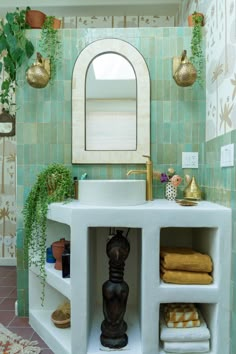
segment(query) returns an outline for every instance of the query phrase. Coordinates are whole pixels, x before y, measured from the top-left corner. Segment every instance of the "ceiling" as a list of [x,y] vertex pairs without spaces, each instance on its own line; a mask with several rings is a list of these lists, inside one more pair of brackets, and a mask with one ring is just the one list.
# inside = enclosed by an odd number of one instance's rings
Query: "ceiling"
[[43,11],[48,15],[63,16],[73,16],[114,15],[148,15],[171,16],[176,14],[182,0],[116,0],[118,1],[110,0],[0,0],[0,16],[4,16],[7,11],[14,11],[16,7],[24,8],[29,5],[33,9],[37,9]]

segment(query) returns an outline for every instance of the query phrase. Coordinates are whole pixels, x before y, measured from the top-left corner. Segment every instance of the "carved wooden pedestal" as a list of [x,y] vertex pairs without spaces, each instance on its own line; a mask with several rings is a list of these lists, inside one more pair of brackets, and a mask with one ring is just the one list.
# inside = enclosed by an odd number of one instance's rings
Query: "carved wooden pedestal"
[[106,251],[109,258],[109,279],[104,283],[102,288],[103,298],[103,311],[105,319],[102,321],[101,328],[102,333],[100,339],[103,346],[111,348],[121,348],[127,345],[128,341],[128,337],[126,333],[127,329],[127,325],[123,318],[125,314],[129,290],[128,284],[123,280],[125,261],[129,255],[130,247],[129,243],[126,237],[124,237],[121,230],[117,230],[117,234],[107,243]]

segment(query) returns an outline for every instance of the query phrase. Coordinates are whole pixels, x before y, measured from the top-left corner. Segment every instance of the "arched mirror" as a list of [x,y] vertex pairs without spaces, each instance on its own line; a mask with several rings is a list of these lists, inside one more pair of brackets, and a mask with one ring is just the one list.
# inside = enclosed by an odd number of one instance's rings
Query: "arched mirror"
[[116,39],[104,39],[92,43],[85,48],[77,59],[73,73],[72,102],[72,163],[144,163],[143,154],[150,155],[150,81],[147,66],[141,54],[132,46],[126,42]]

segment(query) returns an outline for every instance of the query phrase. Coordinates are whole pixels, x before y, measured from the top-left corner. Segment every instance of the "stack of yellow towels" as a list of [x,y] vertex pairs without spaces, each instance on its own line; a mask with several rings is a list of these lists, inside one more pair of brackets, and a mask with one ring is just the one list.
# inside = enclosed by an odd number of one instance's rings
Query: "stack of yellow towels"
[[160,320],[160,338],[163,343],[163,348],[165,352],[176,353],[202,353],[210,351],[210,332],[199,310],[193,303],[172,303],[170,304],[166,304],[161,307]]
[[213,269],[212,261],[209,255],[198,252],[190,248],[174,247],[161,247],[160,254],[160,259],[161,279],[165,282],[169,283],[182,284],[211,284],[213,280],[211,273]]

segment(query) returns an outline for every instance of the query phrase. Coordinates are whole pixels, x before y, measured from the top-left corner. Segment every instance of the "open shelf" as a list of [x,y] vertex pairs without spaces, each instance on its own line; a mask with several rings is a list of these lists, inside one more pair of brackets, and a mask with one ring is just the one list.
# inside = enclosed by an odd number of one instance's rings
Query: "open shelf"
[[54,269],[54,264],[46,263],[45,267],[47,276],[46,278],[46,282],[52,287],[53,287],[58,291],[69,299],[71,299],[71,282],[70,278],[62,278],[62,271]]
[[[171,203],[164,200],[156,200],[139,206],[121,208],[95,207],[83,206],[79,202],[65,205],[56,203],[50,206],[47,239],[47,246],[63,237],[71,241],[71,279],[63,279],[60,271],[56,271],[53,264],[46,264],[47,277],[44,307],[41,307],[40,290],[41,286],[37,272],[31,269],[29,273],[29,291],[30,323],[52,350],[56,354],[99,354],[103,351],[111,351],[115,354],[124,350],[132,354],[165,354],[159,339],[159,313],[160,305],[166,303],[196,303],[202,312],[211,334],[209,354],[229,354],[230,310],[230,284],[231,210],[216,204],[201,201],[193,208],[182,207],[176,203]],[[125,263],[124,280],[128,285],[130,290],[124,319],[128,325],[127,333],[129,342],[125,348],[114,350],[102,347],[100,343],[101,325],[104,318],[102,307],[102,284],[109,279],[109,260],[106,254],[106,248],[109,232],[112,228],[123,229],[125,234],[129,227],[130,253]],[[195,250],[209,255],[213,262],[213,283],[208,285],[194,285],[165,283],[160,278],[160,246],[181,247],[191,247]],[[57,329],[50,320],[51,314],[58,305],[69,299],[71,303],[71,317],[72,325],[70,329]]]
[[[30,310],[30,324],[39,335],[48,345],[55,353],[66,354],[71,354],[71,328],[67,328],[63,329],[58,328],[52,323],[51,318],[52,310]],[[57,339],[55,342],[55,337]]]
[[[127,323],[128,327],[127,333],[128,337],[128,345],[122,349],[123,351],[127,351],[130,354],[142,354],[141,345],[141,334],[137,309],[133,307],[127,307],[127,316],[124,318]],[[103,307],[99,306],[95,309],[93,317],[88,346],[87,354],[101,354],[101,351],[111,351],[107,348],[103,347],[100,343],[100,336],[101,332],[100,327],[102,322],[104,318],[102,312],[102,308]],[[113,350],[112,353],[117,354],[121,352],[121,349],[119,350]]]

